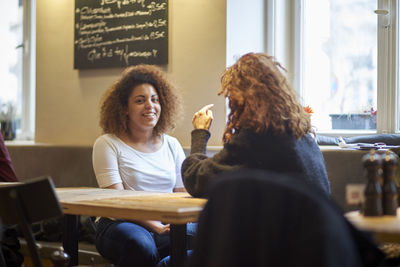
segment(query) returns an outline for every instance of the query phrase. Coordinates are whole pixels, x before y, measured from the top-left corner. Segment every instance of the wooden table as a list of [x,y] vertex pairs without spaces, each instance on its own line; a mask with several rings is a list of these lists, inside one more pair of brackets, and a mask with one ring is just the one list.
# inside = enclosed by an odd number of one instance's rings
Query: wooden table
[[186,224],[190,222],[196,222],[201,211],[206,202],[206,199],[192,198],[188,193],[161,193],[137,191],[90,188],[57,188],[56,191],[66,217],[66,225],[63,244],[65,250],[71,257],[71,265],[78,265],[78,219],[76,215],[98,216],[132,220],[156,220],[171,224],[170,234],[171,242],[171,262],[172,266],[183,266],[183,262],[186,256]]
[[397,216],[390,216],[370,217],[366,217],[361,214],[360,211],[354,211],[346,213],[345,216],[349,221],[359,229],[373,233],[375,237],[378,242],[391,242],[400,243],[400,207],[397,210]]

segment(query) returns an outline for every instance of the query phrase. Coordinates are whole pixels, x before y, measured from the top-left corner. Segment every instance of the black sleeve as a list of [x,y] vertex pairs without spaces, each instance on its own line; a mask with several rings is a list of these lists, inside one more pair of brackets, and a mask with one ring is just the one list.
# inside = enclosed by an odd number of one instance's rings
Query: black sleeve
[[205,155],[207,142],[210,136],[209,132],[205,130],[194,130],[192,133],[191,154],[183,162],[181,171],[184,184],[187,191],[194,197],[203,197],[207,192],[207,188],[214,175],[221,172],[237,169],[239,167],[228,164],[228,154],[225,148],[210,159]]
[[202,129],[196,129],[191,132],[191,150],[190,154],[198,153],[202,153],[205,154],[206,152],[207,143],[210,137],[210,133],[208,130]]

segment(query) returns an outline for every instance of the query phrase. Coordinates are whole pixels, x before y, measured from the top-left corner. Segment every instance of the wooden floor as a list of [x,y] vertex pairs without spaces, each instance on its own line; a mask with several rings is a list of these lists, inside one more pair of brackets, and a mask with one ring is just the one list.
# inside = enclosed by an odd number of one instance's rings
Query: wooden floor
[[[33,267],[33,264],[31,258],[32,257],[26,256],[25,255],[24,260],[23,266],[28,267]],[[42,261],[43,267],[53,267],[53,265],[51,261],[51,260],[46,259],[42,259]]]

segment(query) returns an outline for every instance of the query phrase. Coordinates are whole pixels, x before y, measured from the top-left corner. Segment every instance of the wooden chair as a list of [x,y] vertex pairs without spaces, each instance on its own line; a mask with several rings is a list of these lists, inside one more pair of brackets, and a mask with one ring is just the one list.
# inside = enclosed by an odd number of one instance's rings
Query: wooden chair
[[20,228],[28,245],[33,264],[36,267],[42,267],[42,262],[36,245],[36,241],[32,231],[31,224],[37,222],[47,219],[58,217],[63,215],[62,209],[55,192],[53,183],[50,177],[42,177],[40,178],[32,179],[25,183],[8,184],[5,186],[0,187],[0,217],[5,225],[18,225]]

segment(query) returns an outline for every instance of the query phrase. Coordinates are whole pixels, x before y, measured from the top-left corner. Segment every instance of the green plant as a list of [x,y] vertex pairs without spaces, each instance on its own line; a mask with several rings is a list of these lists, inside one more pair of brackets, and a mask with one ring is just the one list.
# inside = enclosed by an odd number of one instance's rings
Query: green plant
[[11,121],[15,119],[16,117],[16,105],[11,101],[6,101],[8,102],[1,103],[0,110],[0,121]]

